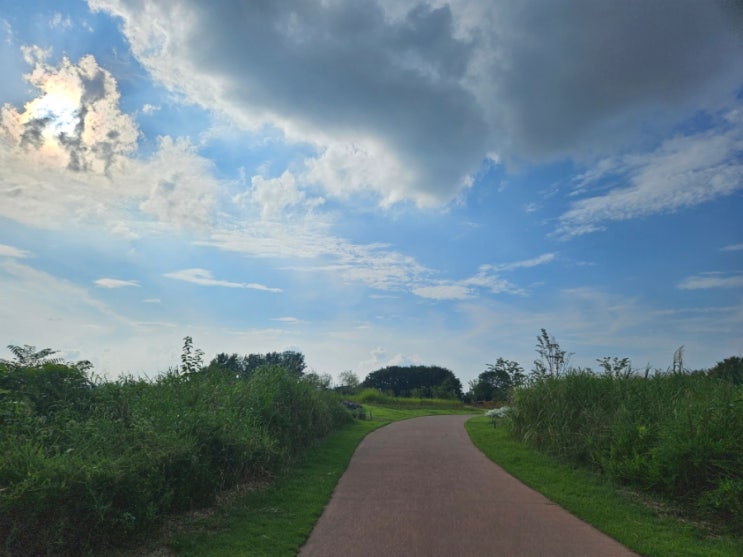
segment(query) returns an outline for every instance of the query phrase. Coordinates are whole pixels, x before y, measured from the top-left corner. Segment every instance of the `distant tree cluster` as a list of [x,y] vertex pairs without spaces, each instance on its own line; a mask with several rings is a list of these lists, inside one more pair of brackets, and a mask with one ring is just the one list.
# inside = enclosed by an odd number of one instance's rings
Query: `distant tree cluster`
[[360,386],[364,388],[373,388],[398,397],[410,397],[456,399],[461,399],[463,395],[461,382],[451,370],[437,366],[389,366],[370,373]]
[[306,366],[303,353],[292,351],[283,352],[271,352],[264,354],[252,354],[241,356],[237,354],[220,353],[212,359],[207,368],[207,372],[222,372],[241,377],[250,377],[260,366],[278,366],[297,376],[303,376]]

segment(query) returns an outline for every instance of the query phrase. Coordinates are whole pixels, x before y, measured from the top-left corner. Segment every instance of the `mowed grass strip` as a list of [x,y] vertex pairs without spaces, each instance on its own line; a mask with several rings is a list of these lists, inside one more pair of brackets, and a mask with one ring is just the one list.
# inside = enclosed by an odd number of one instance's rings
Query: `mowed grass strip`
[[743,555],[743,540],[728,536],[715,535],[710,529],[664,511],[664,506],[654,504],[628,492],[623,492],[605,479],[589,471],[570,467],[545,454],[537,452],[511,437],[504,426],[493,428],[489,418],[478,417],[467,421],[466,428],[472,441],[483,453],[509,473],[575,515],[584,520],[641,555],[652,557],[736,557]]
[[[216,510],[207,517],[190,521],[185,530],[173,536],[166,544],[174,555],[181,557],[268,557],[295,556],[306,540],[327,504],[338,481],[346,469],[357,446],[368,433],[391,422],[426,415],[472,413],[470,409],[413,408],[393,408],[364,405],[370,419],[355,422],[335,432],[309,451],[299,462],[288,468],[267,487],[236,497]],[[360,518],[363,518],[363,508],[359,508]]]

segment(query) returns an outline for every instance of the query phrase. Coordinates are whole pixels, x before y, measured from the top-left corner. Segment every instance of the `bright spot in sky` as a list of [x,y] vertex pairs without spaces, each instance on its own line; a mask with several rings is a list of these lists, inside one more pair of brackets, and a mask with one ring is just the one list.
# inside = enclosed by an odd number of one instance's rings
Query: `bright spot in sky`
[[77,135],[76,127],[79,121],[79,99],[75,98],[70,92],[61,90],[52,90],[42,97],[33,101],[27,105],[27,110],[30,117],[36,119],[47,119],[48,122],[44,129],[43,136],[47,139],[56,138],[63,134],[69,136]]

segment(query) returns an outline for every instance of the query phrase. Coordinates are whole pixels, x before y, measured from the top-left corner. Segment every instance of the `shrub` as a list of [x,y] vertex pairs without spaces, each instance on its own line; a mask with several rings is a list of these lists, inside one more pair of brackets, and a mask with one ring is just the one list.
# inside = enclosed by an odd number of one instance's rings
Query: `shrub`
[[336,394],[320,390],[295,374],[275,366],[262,367],[246,380],[227,374],[169,371],[154,380],[123,378],[114,382],[91,383],[80,369],[60,364],[46,364],[33,368],[3,369],[0,403],[0,555],[70,555],[101,554],[109,546],[120,546],[156,525],[166,513],[209,505],[219,490],[277,471],[319,438],[351,419]]

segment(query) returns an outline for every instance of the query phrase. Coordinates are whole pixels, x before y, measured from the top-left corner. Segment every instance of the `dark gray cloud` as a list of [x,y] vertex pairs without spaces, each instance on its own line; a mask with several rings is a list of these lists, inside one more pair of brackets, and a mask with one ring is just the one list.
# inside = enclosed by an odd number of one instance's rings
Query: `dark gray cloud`
[[515,151],[532,155],[568,154],[577,147],[583,148],[592,142],[600,148],[620,140],[636,139],[636,127],[660,116],[672,125],[680,117],[699,109],[714,109],[731,100],[735,90],[743,85],[743,20],[740,9],[714,1],[664,0],[623,2],[588,0],[551,0],[506,3],[495,14],[503,18],[495,41],[499,59],[491,68],[497,76],[493,87],[501,107],[500,123]]
[[[474,45],[453,38],[452,14],[448,8],[414,7],[403,21],[387,21],[381,9],[374,2],[281,2],[249,3],[234,1],[215,4],[195,3],[199,24],[190,38],[192,59],[200,71],[228,81],[227,96],[230,102],[250,104],[332,134],[370,134],[381,139],[408,164],[414,165],[429,188],[448,188],[479,163],[486,148],[488,130],[481,110],[473,95],[461,85]],[[419,165],[424,156],[427,164]]]
[[43,143],[43,133],[50,120],[47,116],[42,118],[35,118],[30,120],[23,125],[23,132],[20,139],[20,145],[23,147],[27,147],[31,146],[37,149],[40,148]]
[[91,6],[121,16],[135,54],[167,85],[184,90],[194,101],[281,125],[288,121],[334,138],[371,137],[382,142],[412,174],[412,183],[398,185],[405,195],[423,193],[446,200],[459,188],[462,177],[475,171],[489,151],[509,159],[604,155],[667,131],[700,110],[716,110],[734,102],[736,90],[743,85],[743,42],[741,9],[737,3],[689,0],[618,1],[614,0],[453,0],[449,3],[395,2],[394,15],[378,0],[361,0],[353,2],[309,0],[221,1],[88,0]]

